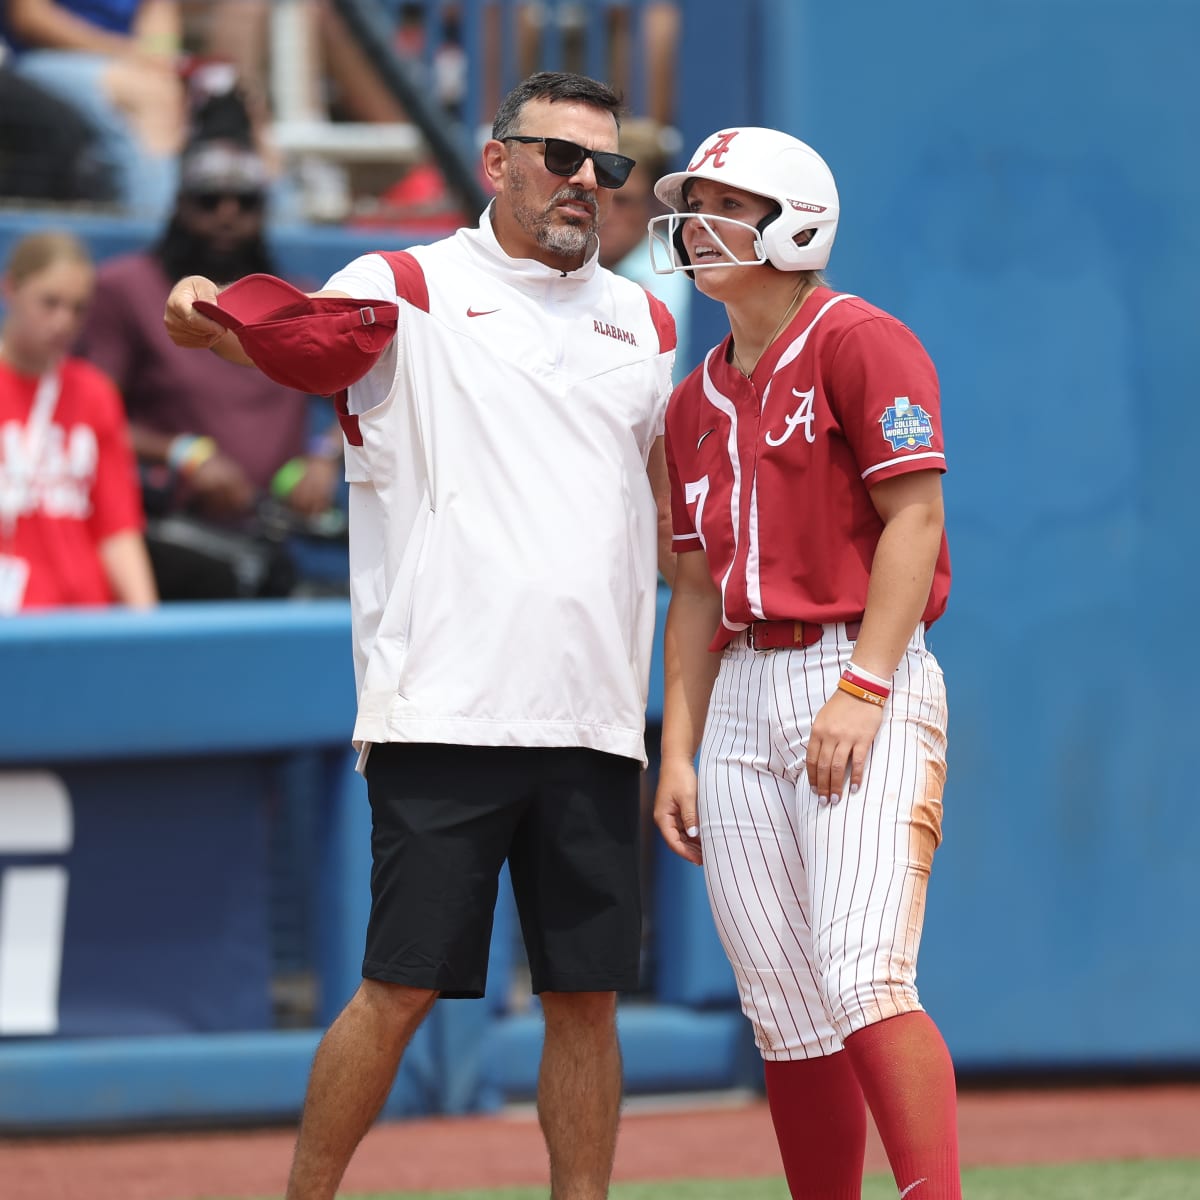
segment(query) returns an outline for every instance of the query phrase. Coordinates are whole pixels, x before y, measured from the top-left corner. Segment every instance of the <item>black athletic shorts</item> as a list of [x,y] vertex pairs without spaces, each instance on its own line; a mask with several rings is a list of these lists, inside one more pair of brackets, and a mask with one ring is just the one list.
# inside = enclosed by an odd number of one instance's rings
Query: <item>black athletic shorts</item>
[[535,991],[629,991],[638,984],[641,914],[638,873],[639,779],[642,764],[632,759],[581,748],[522,748],[383,743],[371,747],[365,771],[373,817],[371,903],[363,977],[439,991],[446,998],[477,998],[484,993],[499,872],[507,858]]

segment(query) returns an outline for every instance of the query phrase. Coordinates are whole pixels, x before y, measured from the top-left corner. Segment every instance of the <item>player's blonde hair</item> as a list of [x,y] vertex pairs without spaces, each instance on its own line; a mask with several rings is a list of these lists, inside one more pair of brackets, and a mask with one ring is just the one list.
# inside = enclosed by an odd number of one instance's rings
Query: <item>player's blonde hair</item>
[[32,234],[21,239],[12,248],[5,267],[4,275],[13,286],[17,286],[51,266],[61,261],[73,262],[90,267],[94,264],[91,255],[82,241],[74,235],[65,231],[50,230]]

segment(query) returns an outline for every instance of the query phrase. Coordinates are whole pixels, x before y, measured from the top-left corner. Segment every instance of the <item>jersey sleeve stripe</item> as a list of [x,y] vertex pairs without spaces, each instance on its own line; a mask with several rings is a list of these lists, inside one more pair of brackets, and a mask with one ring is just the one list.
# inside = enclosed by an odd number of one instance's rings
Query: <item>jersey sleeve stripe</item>
[[860,477],[864,479],[875,472],[895,466],[922,460],[932,459],[944,464],[946,459],[944,453],[938,452],[930,452],[920,454],[900,456],[878,463],[862,472]]
[[428,314],[430,307],[430,302],[428,285],[422,268],[413,255],[406,251],[375,252],[387,263],[393,274],[398,298]]
[[675,321],[667,306],[659,299],[647,290],[646,294],[653,323],[658,335],[660,354],[677,349],[677,334]]

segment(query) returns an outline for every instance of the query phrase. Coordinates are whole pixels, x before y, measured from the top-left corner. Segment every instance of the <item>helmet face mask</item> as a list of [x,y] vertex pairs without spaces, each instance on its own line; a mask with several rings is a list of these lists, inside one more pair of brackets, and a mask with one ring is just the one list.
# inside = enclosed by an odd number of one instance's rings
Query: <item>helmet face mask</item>
[[[674,212],[650,222],[652,264],[657,273],[698,269],[702,266],[762,265],[765,261],[783,271],[819,270],[826,267],[835,237],[840,208],[836,186],[830,169],[817,152],[799,140],[780,131],[756,127],[723,129],[707,138],[696,151],[686,170],[666,175],[655,184],[655,195]],[[734,258],[703,264],[688,264],[679,233],[684,219],[704,219],[709,232],[724,247],[724,242],[707,222],[731,219],[686,212],[686,184],[693,179],[706,179],[765,198],[778,206],[778,213],[760,223],[755,250],[763,256],[751,262]],[[797,236],[811,229],[811,237],[804,246],[796,243]],[[659,242],[659,257],[655,257],[655,242]],[[661,223],[664,232],[654,229]]]
[[[731,218],[711,214],[693,213],[669,213],[652,218],[648,224],[651,264],[655,274],[670,274],[679,271],[691,271],[734,266],[759,266],[768,261],[760,230],[748,223]],[[685,221],[697,221],[706,231],[724,257],[702,262],[690,262],[682,243],[682,229]],[[733,227],[750,233],[754,239],[752,248],[755,258],[748,260],[738,258],[723,239],[718,226]]]

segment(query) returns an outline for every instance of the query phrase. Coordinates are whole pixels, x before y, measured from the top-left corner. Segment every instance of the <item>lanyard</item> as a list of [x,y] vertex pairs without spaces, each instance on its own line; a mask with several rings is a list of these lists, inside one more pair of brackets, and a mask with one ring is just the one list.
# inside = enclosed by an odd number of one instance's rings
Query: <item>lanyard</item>
[[60,394],[60,377],[53,369],[40,377],[31,410],[21,437],[15,463],[9,455],[0,467],[0,530],[6,541],[13,536],[16,523],[31,497],[33,480],[42,456]]

